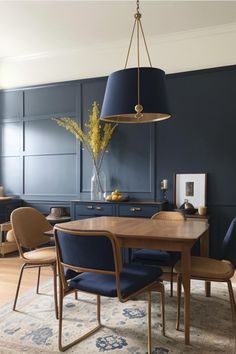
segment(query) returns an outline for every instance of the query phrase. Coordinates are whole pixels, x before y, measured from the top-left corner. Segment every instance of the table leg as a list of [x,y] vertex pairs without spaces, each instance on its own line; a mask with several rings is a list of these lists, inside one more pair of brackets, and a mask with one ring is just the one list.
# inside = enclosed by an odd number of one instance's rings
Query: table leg
[[[204,257],[208,257],[209,255],[209,228],[202,236],[200,239],[200,255]],[[205,293],[206,297],[210,297],[211,295],[211,283],[206,281],[205,284]]]
[[190,246],[187,246],[185,244],[181,254],[182,277],[182,282],[184,290],[184,324],[185,340],[185,344],[188,345],[190,344],[190,276],[191,256],[191,250]]

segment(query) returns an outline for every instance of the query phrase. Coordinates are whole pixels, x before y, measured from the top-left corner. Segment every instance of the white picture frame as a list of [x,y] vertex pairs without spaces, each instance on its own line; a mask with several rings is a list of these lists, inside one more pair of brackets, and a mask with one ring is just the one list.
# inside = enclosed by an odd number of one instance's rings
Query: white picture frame
[[193,205],[196,209],[201,206],[206,206],[206,189],[207,173],[176,173],[174,177],[174,201],[178,209],[186,200]]

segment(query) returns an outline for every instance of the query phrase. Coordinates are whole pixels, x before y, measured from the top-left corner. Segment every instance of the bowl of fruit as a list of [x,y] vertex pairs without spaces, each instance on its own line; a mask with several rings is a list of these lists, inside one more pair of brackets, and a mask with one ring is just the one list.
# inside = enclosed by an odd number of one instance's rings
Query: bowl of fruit
[[121,192],[120,191],[116,189],[116,190],[111,193],[110,195],[106,196],[105,200],[109,202],[119,202],[126,201],[130,198],[127,196],[123,196]]

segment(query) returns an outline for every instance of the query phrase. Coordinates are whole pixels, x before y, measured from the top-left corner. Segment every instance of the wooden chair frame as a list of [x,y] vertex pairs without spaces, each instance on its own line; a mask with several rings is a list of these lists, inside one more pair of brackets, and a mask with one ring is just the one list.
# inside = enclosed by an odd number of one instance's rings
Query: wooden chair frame
[[19,292],[20,287],[23,274],[23,271],[27,268],[38,268],[38,275],[37,280],[36,293],[39,294],[39,288],[40,278],[41,268],[44,267],[49,267],[52,269],[53,273],[53,280],[54,298],[55,312],[57,320],[59,318],[58,314],[58,310],[57,291],[57,265],[56,261],[53,263],[36,263],[34,264],[26,262],[22,265],[20,272],[19,278],[18,280],[16,292],[13,306],[13,310],[16,311],[16,306],[18,298]]
[[[63,298],[76,290],[70,288],[64,276],[64,267],[71,269],[78,272],[95,272],[99,274],[110,274],[116,277],[117,296],[120,302],[125,302],[137,295],[146,292],[148,296],[148,354],[151,354],[152,341],[151,336],[151,291],[156,291],[160,292],[161,296],[162,327],[162,332],[165,336],[165,291],[163,283],[158,281],[155,281],[134,293],[126,297],[122,297],[120,286],[120,277],[119,275],[122,269],[121,249],[118,241],[115,235],[106,231],[102,232],[94,230],[93,232],[79,231],[74,232],[60,228],[57,224],[54,229],[56,246],[59,277],[59,333],[58,342],[60,351],[64,351],[88,337],[102,327],[101,320],[101,306],[100,295],[97,295],[96,308],[97,306],[97,323],[95,327],[67,345],[63,345]],[[69,235],[86,236],[86,237],[93,236],[105,236],[110,240],[112,245],[115,265],[115,271],[108,271],[84,268],[72,266],[68,264],[63,263],[61,259],[60,249],[57,238],[57,231],[61,231]]]
[[[191,276],[191,279],[207,281],[222,282],[223,282],[227,283],[228,287],[229,296],[232,314],[232,320],[235,327],[236,325],[236,305],[233,291],[232,284],[230,279],[226,280],[223,280],[219,278],[199,277],[195,276]],[[176,325],[176,329],[179,330],[180,326],[180,310],[181,300],[182,280],[181,273],[178,273],[177,278],[177,310]]]
[[[24,244],[18,234],[18,228],[17,223],[18,221],[14,222],[14,218],[16,213],[20,213],[24,214],[25,211],[30,213],[35,214],[36,218],[42,218],[38,220],[43,222],[44,231],[48,231],[53,228],[45,218],[45,221],[42,214],[35,209],[27,207],[22,207],[14,210],[11,214],[11,223],[19,253],[20,257],[24,263],[21,268],[19,277],[13,306],[13,309],[15,312],[23,273],[26,268],[38,268],[37,284],[36,289],[36,293],[39,294],[39,288],[41,268],[44,267],[50,267],[53,272],[54,301],[56,318],[58,319],[58,312],[57,289],[57,265],[56,258],[49,261],[42,259],[35,260],[27,258],[27,253],[24,248]],[[37,238],[33,243],[32,249],[28,253],[37,252]],[[43,242],[49,241],[49,237],[43,234],[42,237]],[[43,245],[39,241],[39,246]],[[50,247],[51,249],[55,249],[55,247]],[[40,217],[37,215],[40,214]]]

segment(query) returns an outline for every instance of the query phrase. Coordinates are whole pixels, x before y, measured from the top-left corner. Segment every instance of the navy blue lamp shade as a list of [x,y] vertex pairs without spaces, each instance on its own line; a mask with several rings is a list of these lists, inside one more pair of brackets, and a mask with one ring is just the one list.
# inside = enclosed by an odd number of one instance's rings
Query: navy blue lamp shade
[[[110,75],[108,79],[103,103],[100,118],[101,119],[108,122],[125,123],[142,123],[159,121],[171,117],[168,105],[166,90],[166,81],[165,72],[160,69],[149,67],[139,67],[140,77],[139,82],[140,98],[140,102],[138,102],[138,68],[130,68],[114,72]],[[143,110],[138,116],[135,110],[135,106],[139,103],[143,106]]]

